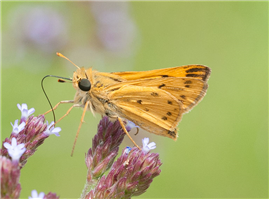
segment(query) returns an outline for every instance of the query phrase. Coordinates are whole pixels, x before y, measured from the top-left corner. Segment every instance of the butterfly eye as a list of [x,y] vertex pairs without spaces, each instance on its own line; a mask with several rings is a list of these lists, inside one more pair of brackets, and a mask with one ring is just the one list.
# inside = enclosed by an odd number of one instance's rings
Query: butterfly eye
[[79,88],[83,91],[89,91],[91,88],[91,84],[89,80],[85,78],[86,79],[81,79],[81,80],[78,84]]

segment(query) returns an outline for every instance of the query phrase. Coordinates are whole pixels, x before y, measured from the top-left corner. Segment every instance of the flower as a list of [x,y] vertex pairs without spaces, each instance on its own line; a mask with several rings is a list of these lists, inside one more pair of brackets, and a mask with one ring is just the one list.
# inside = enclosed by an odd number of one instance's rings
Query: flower
[[146,138],[142,139],[143,146],[142,150],[145,152],[149,152],[151,150],[156,148],[156,144],[153,142],[149,143],[149,138]]
[[93,190],[88,193],[85,198],[100,198],[98,199],[107,198],[129,198],[140,195],[146,191],[155,177],[159,175],[161,171],[159,168],[162,164],[157,153],[151,153],[140,150],[136,147],[133,147],[129,153],[130,154],[126,153],[126,149],[124,149],[120,157],[114,162],[110,171],[106,177],[102,176]]
[[[9,46],[5,52],[8,62],[4,65],[7,67],[12,67],[17,66],[34,74],[46,71],[52,64],[55,57],[54,52],[63,50],[70,39],[68,39],[68,25],[66,15],[54,6],[33,4],[21,4],[13,7],[8,11],[9,13],[6,19],[9,26],[3,32],[5,39],[3,46]],[[29,59],[28,54],[35,54],[36,59]]]
[[57,136],[60,136],[59,133],[61,130],[61,128],[59,127],[54,128],[54,121],[51,122],[49,126],[48,121],[46,121],[47,125],[47,128],[44,133],[45,134],[49,135],[54,134]]
[[59,196],[56,195],[56,193],[49,192],[49,193],[45,195],[45,194],[44,192],[40,192],[38,195],[38,192],[36,190],[32,190],[31,194],[33,194],[29,197],[27,198],[30,199],[59,199]]
[[134,123],[133,122],[128,120],[127,125],[125,125],[131,129],[134,128],[139,128],[139,126],[138,126]]
[[21,104],[23,105],[17,104],[17,106],[19,109],[20,111],[21,109],[21,123],[24,122],[26,122],[26,120],[29,116],[35,112],[35,110],[36,109],[32,108],[28,110],[27,104],[23,104],[25,103]]
[[88,168],[88,175],[87,179],[89,183],[92,179],[98,179],[106,171],[110,168],[114,160],[118,153],[119,147],[123,140],[125,134],[120,125],[119,121],[111,122],[107,116],[103,117],[98,126],[98,132],[94,137],[92,141],[92,146],[86,155],[85,161]]
[[91,10],[96,22],[96,27],[97,37],[103,46],[106,50],[111,52],[129,56],[133,51],[134,45],[137,44],[133,41],[137,41],[136,36],[137,38],[137,28],[132,17],[131,16],[129,10],[129,6],[127,2],[104,2],[92,1],[91,4]]
[[6,157],[2,156],[0,156],[0,160],[1,178],[1,198],[5,199],[3,198],[9,199],[7,198],[17,199],[19,198],[21,190],[21,186],[19,182],[20,174],[20,168],[17,162],[12,161]]
[[4,147],[8,150],[8,154],[9,154],[13,161],[17,161],[21,158],[22,154],[26,151],[25,145],[23,143],[19,144],[17,144],[17,142],[16,138],[13,137],[12,140],[11,144],[10,144],[7,142],[4,143]]
[[59,136],[58,132],[61,130],[60,127],[55,128],[51,125],[55,124],[52,122],[48,127],[48,122],[45,122],[45,118],[43,114],[37,117],[31,116],[26,120],[28,121],[25,127],[25,129],[23,133],[19,134],[17,140],[21,141],[21,142],[25,143],[26,151],[21,158],[21,166],[23,167],[26,163],[28,158],[33,155],[39,146],[43,144],[45,140],[50,136],[48,135],[54,134],[57,136]]
[[[28,109],[26,104],[17,104],[18,108],[22,111],[22,117],[27,123],[27,125],[24,121],[18,126],[18,120],[15,120],[14,125],[11,123],[13,130],[10,137],[5,139],[2,144],[2,148],[0,150],[0,161],[1,191],[1,198],[10,199],[10,198],[19,199],[21,190],[21,186],[19,182],[20,176],[20,169],[26,164],[28,157],[34,154],[38,147],[43,143],[45,139],[49,137],[49,134],[53,134],[58,135],[58,132],[62,129],[53,127],[54,121],[48,126],[48,122],[44,123],[44,114],[37,117],[32,116],[28,116],[33,113],[35,109]],[[28,199],[60,199],[55,193],[50,192],[46,195],[42,192],[38,194],[36,190],[32,190],[32,195]]]
[[24,123],[26,122],[22,122],[19,126],[18,124],[18,120],[15,120],[14,125],[11,123],[11,124],[13,128],[12,134],[13,133],[17,134],[23,130],[26,124]]
[[[44,115],[39,115],[38,117],[28,116],[35,112],[33,107],[29,111],[26,104],[21,104],[23,105],[17,104],[18,108],[22,111],[22,115],[21,124],[18,125],[18,120],[14,121],[13,130],[11,136],[3,141],[3,146],[0,150],[0,155],[10,158],[15,161],[20,161],[20,167],[22,168],[26,163],[28,158],[34,154],[37,149],[44,141],[46,139],[52,134],[59,136],[59,133],[62,129],[59,127],[54,128],[54,122],[51,122],[50,125],[46,121]],[[16,143],[20,143],[19,145]]]
[[31,195],[32,193],[31,197],[27,197],[30,199],[43,199],[45,195],[45,193],[44,192],[40,192],[38,195],[38,192],[36,190],[32,190]]
[[[150,153],[150,150],[156,148],[155,142],[149,143],[149,138],[145,138],[142,140],[143,144],[143,150],[139,150],[136,146],[132,148],[128,147],[124,148],[120,157],[111,165],[117,155],[118,147],[122,140],[125,134],[122,129],[118,121],[112,123],[107,117],[103,117],[98,126],[98,131],[93,140],[92,149],[91,147],[86,155],[85,161],[88,169],[87,181],[82,194],[81,198],[85,198],[89,199],[94,198],[129,198],[140,195],[146,191],[155,177],[159,175],[161,171],[159,168],[162,164],[157,153]],[[105,171],[111,168],[107,176],[103,175]],[[128,126],[127,130],[130,131],[130,126]]]

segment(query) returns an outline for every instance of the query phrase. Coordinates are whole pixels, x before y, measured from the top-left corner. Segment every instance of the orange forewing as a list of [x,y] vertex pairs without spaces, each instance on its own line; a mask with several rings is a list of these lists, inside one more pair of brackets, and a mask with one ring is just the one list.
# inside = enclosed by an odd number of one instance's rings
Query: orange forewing
[[117,75],[127,80],[133,80],[149,78],[171,77],[192,77],[196,79],[200,79],[206,82],[210,75],[211,70],[206,66],[202,65],[185,65],[187,66],[183,66],[168,68],[160,69],[147,71],[133,72],[117,72],[111,73]]

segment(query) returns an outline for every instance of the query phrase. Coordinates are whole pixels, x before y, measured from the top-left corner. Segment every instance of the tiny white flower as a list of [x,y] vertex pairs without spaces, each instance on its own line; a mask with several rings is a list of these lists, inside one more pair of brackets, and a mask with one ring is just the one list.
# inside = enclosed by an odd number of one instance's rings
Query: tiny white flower
[[12,132],[17,134],[24,129],[25,125],[26,125],[25,122],[22,122],[19,126],[18,124],[18,120],[15,120],[14,125],[11,123],[12,127],[13,127],[13,131]]
[[139,126],[138,126],[134,123],[133,122],[128,120],[126,127],[127,126],[128,126],[132,129],[133,128],[139,128]]
[[16,148],[20,148],[21,150],[24,146],[24,144],[22,143],[18,145],[17,146],[17,142],[16,138],[13,137],[11,141],[11,144],[10,144],[7,142],[4,143],[5,148],[9,150],[14,150]]
[[142,150],[145,152],[149,152],[151,150],[156,148],[156,144],[153,142],[149,143],[149,138],[146,138],[142,139],[143,146]]
[[59,133],[61,130],[61,128],[59,127],[54,128],[53,124],[54,126],[54,121],[51,122],[49,126],[48,121],[46,121],[47,125],[46,131],[44,133],[48,135],[55,134],[56,136],[60,136]]
[[38,192],[36,190],[32,190],[31,195],[32,193],[31,197],[27,197],[30,199],[43,199],[45,195],[45,193],[44,192],[40,192],[38,195]]
[[17,104],[17,106],[21,111],[22,115],[21,113],[21,118],[27,118],[36,111],[34,110],[36,109],[32,108],[28,110],[28,108],[27,104],[21,104],[23,105]]
[[6,143],[5,141],[4,146],[8,151],[8,155],[9,154],[13,161],[18,161],[23,154],[26,150],[25,145],[22,143],[18,145],[17,146],[17,141],[13,136],[11,143],[10,145],[7,141]]

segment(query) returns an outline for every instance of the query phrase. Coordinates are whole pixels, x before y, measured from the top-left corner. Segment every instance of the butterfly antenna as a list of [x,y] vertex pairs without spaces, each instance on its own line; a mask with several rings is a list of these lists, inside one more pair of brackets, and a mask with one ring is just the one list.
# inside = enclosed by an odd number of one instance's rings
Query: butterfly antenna
[[79,69],[81,68],[79,67],[75,64],[69,59],[60,53],[58,52],[57,51],[56,55],[63,58],[67,60],[71,63],[76,67]]
[[50,75],[46,75],[46,76],[42,78],[41,82],[41,86],[44,94],[48,101],[52,111],[54,120],[54,124],[56,123],[56,119],[54,110],[53,109],[52,105],[45,91],[43,83],[44,79],[48,77],[52,77],[61,78],[59,79],[63,81],[61,82],[65,81],[63,79],[71,81],[73,80],[71,78],[67,78],[58,76]]
[[45,95],[45,96],[47,99],[51,108],[53,115],[54,121],[54,125],[56,123],[56,119],[54,110],[53,109],[52,105],[45,91],[43,84],[44,79],[48,77],[50,77],[50,75],[47,75],[44,77],[43,78],[41,81],[41,85],[43,92]]

